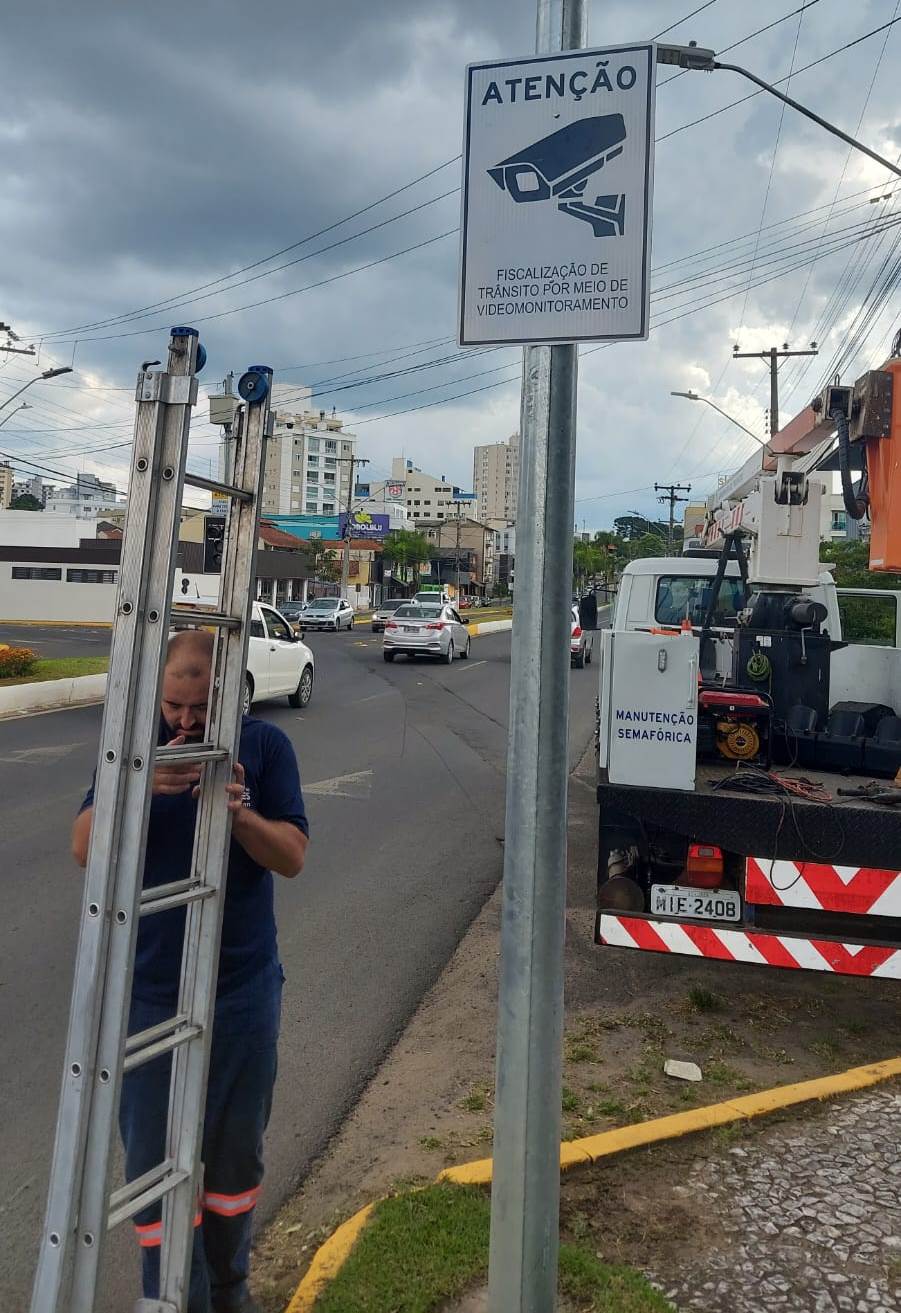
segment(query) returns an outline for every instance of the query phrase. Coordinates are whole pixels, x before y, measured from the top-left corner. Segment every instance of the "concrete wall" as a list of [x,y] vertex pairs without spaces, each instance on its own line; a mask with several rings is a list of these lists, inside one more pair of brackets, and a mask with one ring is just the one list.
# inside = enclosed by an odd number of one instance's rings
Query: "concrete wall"
[[12,576],[13,562],[0,561],[0,620],[51,621],[97,623],[110,623],[113,617],[117,588],[115,583],[100,584],[66,582],[67,569],[78,568],[114,569],[117,577],[119,568],[104,566],[75,567],[62,563],[54,567],[53,563],[41,563],[41,568],[58,568],[61,572],[61,580],[14,580]]
[[92,538],[96,536],[96,520],[87,520],[64,514],[54,514],[49,511],[20,511],[0,510],[0,546],[24,547],[29,546],[78,548],[81,538]]

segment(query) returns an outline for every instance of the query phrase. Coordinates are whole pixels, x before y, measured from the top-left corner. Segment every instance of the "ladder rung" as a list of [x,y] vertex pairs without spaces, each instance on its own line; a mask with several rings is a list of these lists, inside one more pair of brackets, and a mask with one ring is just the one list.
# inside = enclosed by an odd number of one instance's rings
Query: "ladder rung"
[[202,900],[217,893],[216,887],[190,880],[186,880],[153,887],[143,891],[140,902],[140,915],[142,916],[186,905],[192,902]]
[[196,474],[186,473],[184,480],[185,484],[204,490],[217,493],[239,501],[249,502],[253,500],[253,494],[239,487],[205,478]]
[[171,609],[170,618],[192,624],[212,625],[219,628],[232,629],[241,629],[242,620],[216,611],[193,610],[181,607],[176,604]]
[[202,1026],[186,1024],[187,1019],[185,1014],[179,1014],[165,1022],[129,1037],[126,1043],[126,1054],[123,1064],[123,1072],[128,1072],[186,1043],[202,1034]]
[[107,1229],[111,1230],[161,1199],[189,1176],[186,1171],[172,1168],[171,1161],[166,1161],[112,1193],[110,1197]]
[[161,745],[156,752],[156,765],[167,762],[181,765],[204,762],[226,760],[230,754],[226,748],[218,748],[212,742],[196,742],[172,747],[168,745]]

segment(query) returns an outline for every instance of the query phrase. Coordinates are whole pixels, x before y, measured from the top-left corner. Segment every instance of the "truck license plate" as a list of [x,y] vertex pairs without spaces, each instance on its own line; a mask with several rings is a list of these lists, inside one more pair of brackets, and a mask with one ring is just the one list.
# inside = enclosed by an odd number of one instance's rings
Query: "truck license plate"
[[739,921],[741,914],[740,896],[737,891],[722,889],[705,890],[676,885],[651,885],[651,914],[679,918],[724,921]]

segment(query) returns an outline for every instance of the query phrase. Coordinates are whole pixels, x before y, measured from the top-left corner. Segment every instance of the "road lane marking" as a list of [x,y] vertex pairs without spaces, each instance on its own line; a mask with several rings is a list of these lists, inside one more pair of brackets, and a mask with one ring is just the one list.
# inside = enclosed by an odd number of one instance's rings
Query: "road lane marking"
[[373,770],[364,770],[302,785],[305,795],[344,797],[355,799],[367,799],[371,795],[373,774]]
[[393,689],[378,693],[359,699],[353,701],[350,705],[358,705],[373,700],[381,698],[395,696],[397,691]]
[[470,661],[463,667],[459,668],[461,673],[465,670],[470,670],[487,663],[487,659],[483,659],[475,662]]
[[50,765],[60,760],[74,750],[86,745],[87,741],[55,746],[49,746],[14,750],[10,755],[0,756],[0,763],[5,764]]

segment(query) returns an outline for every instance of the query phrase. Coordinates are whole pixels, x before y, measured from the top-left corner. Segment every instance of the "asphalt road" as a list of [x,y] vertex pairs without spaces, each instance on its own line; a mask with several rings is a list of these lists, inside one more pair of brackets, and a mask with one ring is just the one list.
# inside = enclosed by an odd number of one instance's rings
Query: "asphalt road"
[[105,656],[109,651],[112,631],[110,627],[97,626],[8,624],[0,623],[0,643],[15,646],[32,648],[44,659],[86,656]]
[[[501,876],[510,633],[474,639],[471,660],[450,666],[382,661],[380,636],[357,632],[311,636],[317,659],[317,684],[311,704],[302,714],[277,701],[254,710],[284,728],[298,750],[312,830],[307,867],[298,882],[278,882],[280,949],[286,972],[279,1078],[267,1150],[268,1172],[259,1216],[265,1220],[321,1152]],[[0,1109],[0,1181],[0,1310],[25,1313],[39,1238],[54,1130],[82,881],[68,854],[69,827],[94,765],[102,709],[91,707],[0,723],[0,844],[4,857],[5,916],[0,927]],[[136,1296],[137,1255],[131,1235],[117,1232],[107,1248],[105,1290],[95,1313],[122,1313]],[[571,765],[575,765],[593,735],[596,680],[590,667],[571,674]]]

